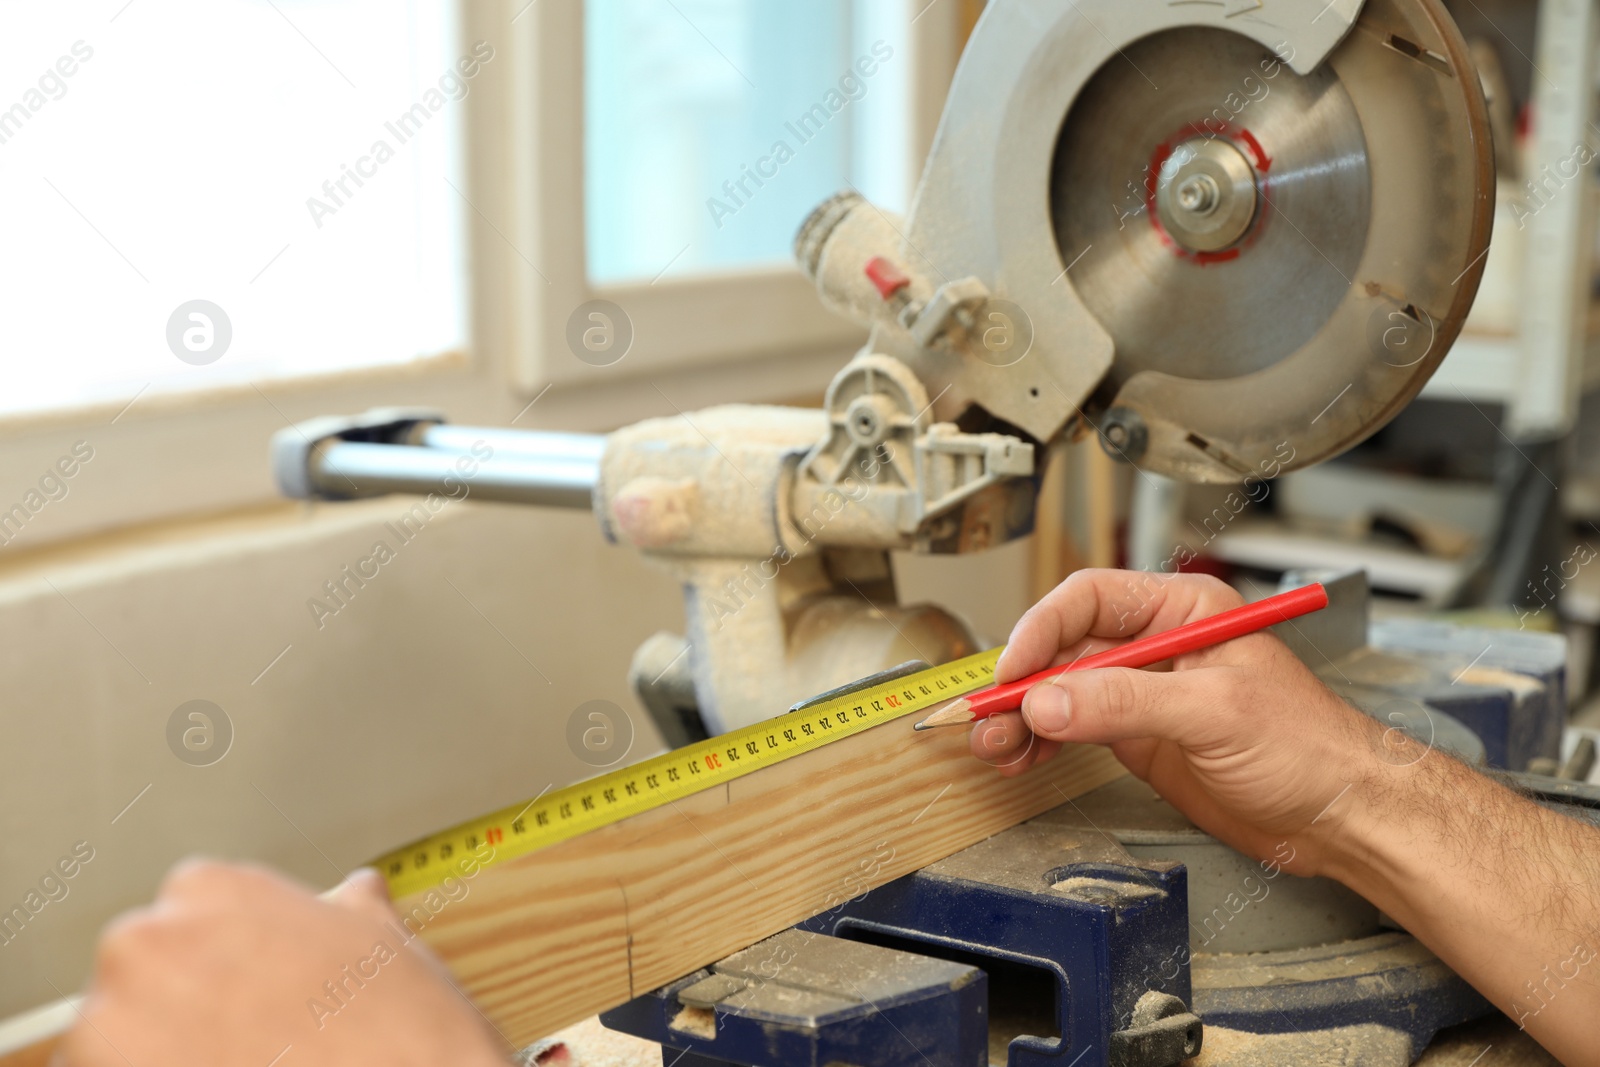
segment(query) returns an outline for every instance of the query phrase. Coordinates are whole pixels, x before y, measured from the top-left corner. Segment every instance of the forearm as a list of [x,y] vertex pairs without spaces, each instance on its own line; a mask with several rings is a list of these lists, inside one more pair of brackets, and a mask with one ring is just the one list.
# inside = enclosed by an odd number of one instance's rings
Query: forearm
[[1325,870],[1373,902],[1426,945],[1567,1065],[1600,1062],[1592,1027],[1600,1012],[1600,830],[1542,807],[1448,757],[1390,734],[1381,738],[1345,793],[1327,811]]

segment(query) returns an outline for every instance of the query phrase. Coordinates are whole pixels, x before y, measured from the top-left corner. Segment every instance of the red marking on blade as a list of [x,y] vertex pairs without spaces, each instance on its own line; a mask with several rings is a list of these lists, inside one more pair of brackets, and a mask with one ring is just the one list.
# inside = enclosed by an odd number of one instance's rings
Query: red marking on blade
[[1195,262],[1202,265],[1225,262],[1238,258],[1241,250],[1238,246],[1215,252],[1209,252],[1191,253]]
[[1257,168],[1263,175],[1270,171],[1272,161],[1256,137],[1246,129],[1240,129],[1237,135],[1250,149],[1255,159]]
[[[1238,259],[1243,249],[1254,244],[1266,227],[1269,183],[1267,176],[1273,161],[1259,141],[1249,130],[1219,120],[1211,119],[1201,122],[1188,124],[1179,129],[1174,136],[1160,143],[1153,153],[1146,177],[1146,213],[1155,232],[1164,245],[1180,258],[1204,267]],[[1250,156],[1261,175],[1260,196],[1256,217],[1250,232],[1242,243],[1218,252],[1195,252],[1183,247],[1165,229],[1160,220],[1156,202],[1162,168],[1171,158],[1177,144],[1201,136],[1214,140],[1221,137]]]
[[1187,253],[1166,231],[1159,218],[1156,203],[1158,186],[1161,169],[1170,158],[1173,150],[1172,142],[1168,141],[1158,146],[1147,170],[1146,183],[1146,214],[1154,230],[1164,245],[1182,258]]

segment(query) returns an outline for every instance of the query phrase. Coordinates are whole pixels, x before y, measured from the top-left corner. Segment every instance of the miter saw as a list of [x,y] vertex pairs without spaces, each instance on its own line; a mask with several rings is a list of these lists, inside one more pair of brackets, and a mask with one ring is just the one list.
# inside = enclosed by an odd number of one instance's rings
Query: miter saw
[[[966,625],[941,608],[897,603],[889,552],[976,552],[1031,533],[1045,446],[1090,437],[1139,470],[1202,483],[1265,479],[1335,456],[1380,428],[1417,394],[1452,345],[1477,290],[1490,235],[1495,175],[1485,99],[1466,47],[1439,0],[990,0],[965,50],[910,215],[901,219],[848,192],[821,204],[799,230],[796,256],[827,306],[869,328],[867,344],[831,381],[822,411],[734,405],[642,422],[602,437],[453,427],[434,411],[388,410],[306,423],[276,436],[273,465],[287,495],[338,499],[400,491],[593,509],[603,533],[666,566],[686,588],[686,635],[656,634],[634,656],[633,685],[672,744],[776,714],[785,703],[913,659],[943,662],[976,649]],[[1149,977],[1151,944],[1184,938],[1183,867],[1086,844],[1081,827],[1059,820],[1053,828],[1012,831],[1023,866],[1057,863],[1067,846],[1090,873],[1076,894],[1050,896],[1075,955],[1042,964],[1063,987],[1056,1040],[1012,1044],[1011,1062],[1173,1063],[1199,1043],[1186,958],[1157,989],[1112,984],[1123,973]],[[957,856],[852,913],[893,943],[956,944],[927,912],[949,892],[978,893]],[[665,1027],[691,999],[707,1013],[738,991],[738,963],[662,994],[666,1009],[638,1008],[635,1024]],[[1422,994],[1449,987],[1444,1023],[1483,1008],[1426,955],[1414,942],[1397,948]],[[1409,1053],[1429,1035],[1415,1028],[1363,1063]],[[1246,990],[1236,1017],[1273,1029],[1276,1000],[1256,1019]],[[927,1016],[942,1026],[972,1007],[960,998]],[[1337,1015],[1297,1016],[1291,1028],[1336,1025]],[[927,972],[956,990],[968,981],[947,967]],[[1021,900],[1008,882],[979,903]],[[796,1056],[820,1055],[816,1027]],[[750,1040],[776,1040],[771,1019]]]
[[[1145,470],[1191,481],[1232,482],[1273,476],[1335,455],[1378,429],[1414,397],[1451,346],[1476,292],[1490,233],[1494,169],[1485,102],[1465,45],[1437,0],[997,0],[986,8],[963,57],[910,215],[902,220],[849,192],[823,203],[799,230],[796,256],[826,305],[871,329],[866,346],[830,383],[823,411],[735,405],[643,422],[604,437],[451,427],[434,411],[390,410],[312,422],[278,434],[272,453],[281,487],[291,497],[345,498],[407,490],[592,508],[606,538],[630,544],[674,573],[686,589],[687,635],[657,635],[638,651],[633,683],[672,743],[737,727],[772,713],[774,692],[793,700],[910,659],[947,660],[975,649],[966,626],[941,608],[897,604],[888,552],[976,552],[1030,533],[1045,445],[1095,434],[1112,454]],[[456,462],[474,443],[494,454],[468,478]]]

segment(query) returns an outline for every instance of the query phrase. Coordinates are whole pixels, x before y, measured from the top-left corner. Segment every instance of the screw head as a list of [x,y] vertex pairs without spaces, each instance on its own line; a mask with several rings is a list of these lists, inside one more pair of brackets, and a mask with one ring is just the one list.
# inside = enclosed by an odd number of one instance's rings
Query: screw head
[[1149,440],[1149,431],[1144,421],[1137,411],[1127,407],[1117,406],[1107,411],[1101,420],[1099,428],[1102,448],[1116,460],[1135,464],[1145,453]]
[[1197,174],[1190,177],[1181,184],[1177,192],[1177,198],[1180,206],[1188,212],[1199,215],[1208,215],[1215,210],[1220,196],[1220,190],[1215,180],[1209,174]]
[[1256,173],[1249,158],[1230,140],[1200,136],[1182,144],[1160,166],[1156,190],[1156,214],[1162,228],[1185,251],[1199,253],[1220,251],[1245,238],[1256,220],[1259,196]]

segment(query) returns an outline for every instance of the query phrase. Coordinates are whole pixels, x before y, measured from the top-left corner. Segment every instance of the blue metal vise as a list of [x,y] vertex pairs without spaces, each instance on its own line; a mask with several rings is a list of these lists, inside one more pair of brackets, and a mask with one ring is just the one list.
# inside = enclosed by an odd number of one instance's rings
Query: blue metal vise
[[[1535,759],[1557,757],[1567,714],[1565,685],[1566,641],[1559,635],[1463,626],[1408,617],[1370,621],[1368,581],[1363,571],[1336,573],[1300,572],[1284,577],[1283,589],[1320,579],[1329,591],[1330,607],[1324,611],[1272,628],[1329,686],[1373,716],[1401,727],[1430,745],[1436,741],[1435,728],[1452,729],[1455,722],[1467,728],[1481,746],[1481,754],[1464,752],[1447,743],[1442,745],[1468,761],[1520,773]],[[1361,697],[1376,693],[1376,702]]]
[[600,1016],[606,1026],[662,1043],[663,1061],[683,1067],[726,1062],[771,1067],[904,1063],[911,1067],[980,1067],[985,1064],[1168,1067],[1200,1052],[1201,1021],[1189,1011],[1189,969],[1177,964],[1189,942],[1185,873],[1181,864],[1134,861],[1111,840],[1044,823],[1027,823],[870,892],[758,945]]
[[843,939],[795,927],[602,1015],[604,1025],[662,1043],[664,1065],[720,1067],[728,1062],[808,1067],[850,1063],[903,1067],[987,1065],[987,975],[978,968]]

